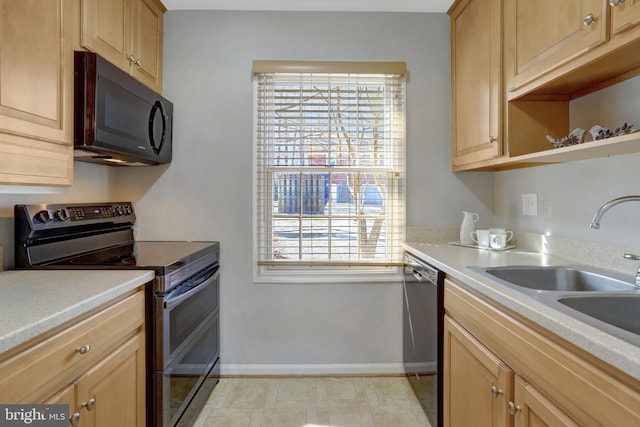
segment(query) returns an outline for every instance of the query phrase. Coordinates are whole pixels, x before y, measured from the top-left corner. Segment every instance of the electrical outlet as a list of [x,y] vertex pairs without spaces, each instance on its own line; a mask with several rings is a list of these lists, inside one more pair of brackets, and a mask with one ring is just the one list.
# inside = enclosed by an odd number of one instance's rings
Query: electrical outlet
[[522,194],[522,214],[524,215],[537,216],[538,212],[537,199],[537,193],[530,193],[526,194]]

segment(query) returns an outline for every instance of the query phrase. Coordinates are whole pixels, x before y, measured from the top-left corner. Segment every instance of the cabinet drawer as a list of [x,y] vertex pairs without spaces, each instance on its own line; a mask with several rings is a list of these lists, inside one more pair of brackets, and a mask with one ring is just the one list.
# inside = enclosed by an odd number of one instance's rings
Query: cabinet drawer
[[[7,404],[16,403],[33,403],[41,400],[61,389],[81,374],[104,358],[113,348],[135,333],[144,323],[144,292],[140,291],[87,318],[71,325],[65,330],[36,343],[21,353],[0,362],[0,402]],[[88,353],[81,349],[86,346],[90,346]]]

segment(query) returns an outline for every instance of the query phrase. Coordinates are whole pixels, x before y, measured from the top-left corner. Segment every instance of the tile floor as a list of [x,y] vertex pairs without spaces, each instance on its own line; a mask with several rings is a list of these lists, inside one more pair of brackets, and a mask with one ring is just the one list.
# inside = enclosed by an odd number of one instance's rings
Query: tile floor
[[434,411],[435,376],[422,378],[414,389],[406,377],[323,377],[259,378],[222,378],[212,393],[196,422],[194,427],[358,427],[362,426],[381,427],[431,427],[429,420],[414,390],[419,394],[429,412]]

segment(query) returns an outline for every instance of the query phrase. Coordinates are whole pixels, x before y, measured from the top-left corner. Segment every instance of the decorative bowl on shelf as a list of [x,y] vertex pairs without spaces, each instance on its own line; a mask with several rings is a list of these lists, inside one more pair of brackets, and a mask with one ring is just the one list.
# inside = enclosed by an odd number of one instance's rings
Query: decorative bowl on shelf
[[593,126],[589,131],[594,141],[614,137],[624,135],[630,133],[637,132],[639,129],[634,129],[634,125],[630,125],[626,122],[618,128],[612,130],[602,126],[598,125]]
[[590,128],[588,132],[580,128],[576,128],[568,135],[559,139],[550,135],[546,135],[547,140],[553,145],[553,148],[560,148],[580,144],[587,141],[586,137],[590,137],[590,140],[595,141],[623,135],[640,131],[640,129],[635,129],[633,124],[625,123],[616,129],[612,130],[600,125],[595,125]]
[[576,128],[568,135],[562,138],[558,138],[548,135],[545,136],[551,144],[552,144],[554,148],[559,148],[574,145],[581,144],[584,139],[585,130],[580,128]]

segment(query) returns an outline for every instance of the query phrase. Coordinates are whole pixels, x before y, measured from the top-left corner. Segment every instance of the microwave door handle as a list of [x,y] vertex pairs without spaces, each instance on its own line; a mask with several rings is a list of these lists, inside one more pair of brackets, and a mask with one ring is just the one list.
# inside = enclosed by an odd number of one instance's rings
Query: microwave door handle
[[169,299],[164,302],[164,308],[168,309],[174,306],[184,300],[197,293],[201,291],[212,283],[218,278],[219,274],[219,269],[215,273],[203,282],[186,292],[185,292],[174,298]]
[[[164,143],[166,132],[167,123],[166,125],[166,115],[164,111],[164,107],[161,101],[156,101],[153,106],[150,113],[149,120],[148,130],[149,134],[149,141],[152,148],[155,154],[159,155],[163,143]],[[155,116],[158,109],[160,110],[160,114],[162,122],[162,126],[161,139],[159,145],[156,146],[154,135],[154,128]]]

